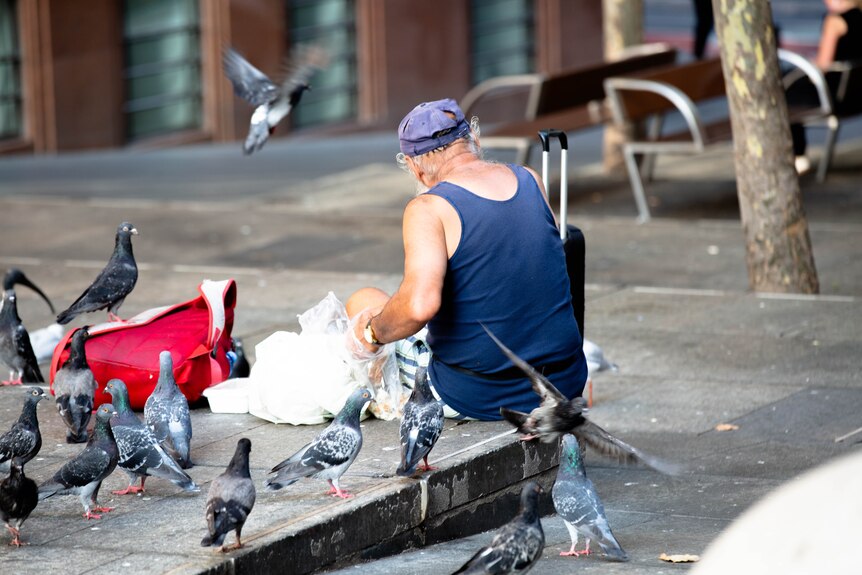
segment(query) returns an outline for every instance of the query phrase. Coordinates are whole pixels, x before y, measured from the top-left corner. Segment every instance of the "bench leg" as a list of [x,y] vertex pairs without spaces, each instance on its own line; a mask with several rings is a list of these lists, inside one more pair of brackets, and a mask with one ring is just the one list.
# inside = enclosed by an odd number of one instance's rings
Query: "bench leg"
[[639,168],[633,151],[629,147],[623,146],[623,153],[639,215],[638,219],[639,223],[643,223],[648,222],[651,218],[649,207],[647,203]]
[[[641,163],[641,172],[643,180],[650,183],[653,179],[656,161],[656,154],[652,153],[645,154]],[[660,137],[663,125],[663,115],[656,115],[649,119],[647,126],[647,138],[652,141],[656,140]],[[636,125],[633,129],[639,129]]]
[[823,154],[818,167],[817,176],[817,181],[821,183],[825,181],[826,173],[831,162],[834,151],[835,144],[837,140],[839,125],[838,119],[833,116],[829,118],[827,125],[827,135]]

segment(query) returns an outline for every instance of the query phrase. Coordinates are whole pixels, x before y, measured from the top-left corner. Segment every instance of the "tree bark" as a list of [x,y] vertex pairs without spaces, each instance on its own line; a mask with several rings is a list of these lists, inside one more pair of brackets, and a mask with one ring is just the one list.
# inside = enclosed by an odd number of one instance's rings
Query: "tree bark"
[[818,293],[819,285],[797,174],[794,167],[786,101],[781,83],[769,0],[716,0],[713,4],[733,132],[738,197],[746,246],[746,259],[750,286],[754,291],[777,292]]
[[[603,18],[604,56],[605,60],[616,60],[626,48],[643,43],[643,0],[603,0]],[[603,164],[605,172],[609,173],[623,169],[624,161],[619,145],[627,139],[627,131],[632,130],[631,125],[624,130],[612,125],[605,126],[603,148]]]

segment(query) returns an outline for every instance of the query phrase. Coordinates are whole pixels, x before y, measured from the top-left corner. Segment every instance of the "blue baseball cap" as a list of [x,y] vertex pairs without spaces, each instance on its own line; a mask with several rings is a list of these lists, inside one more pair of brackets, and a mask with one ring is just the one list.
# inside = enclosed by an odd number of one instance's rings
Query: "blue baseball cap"
[[462,111],[454,99],[448,98],[440,100],[419,104],[404,117],[399,125],[399,141],[401,151],[406,155],[412,157],[422,155],[431,151],[448,145],[469,133],[470,127]]

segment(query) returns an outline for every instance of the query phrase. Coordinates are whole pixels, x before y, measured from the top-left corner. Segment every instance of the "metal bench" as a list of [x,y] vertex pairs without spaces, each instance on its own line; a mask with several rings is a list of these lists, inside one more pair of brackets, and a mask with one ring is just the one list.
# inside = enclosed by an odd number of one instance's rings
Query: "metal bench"
[[[700,105],[708,101],[727,97],[720,59],[709,59],[664,68],[630,77],[614,77],[605,80],[605,90],[609,100],[614,123],[623,126],[647,120],[649,125],[643,135],[635,134],[621,145],[639,216],[639,222],[647,221],[651,218],[644,191],[643,180],[651,180],[656,154],[700,154],[714,144],[731,142],[733,137],[729,115],[705,122]],[[796,69],[810,79],[817,91],[820,106],[788,109],[790,121],[812,127],[816,126],[828,128],[826,147],[830,158],[839,123],[833,109],[823,73],[806,58],[780,48],[778,52],[779,60]],[[684,121],[685,129],[671,133],[663,133],[664,118],[677,111]],[[824,177],[828,161],[822,164],[820,178]],[[640,169],[636,160],[639,155],[645,157]]]
[[[570,132],[597,126],[610,121],[610,114],[605,104],[604,81],[608,77],[629,74],[670,64],[676,61],[677,50],[664,44],[649,44],[631,48],[616,60],[568,70],[550,75],[538,74],[511,75],[492,78],[475,86],[462,99],[460,104],[467,118],[476,115],[483,119],[481,141],[483,148],[516,150],[516,163],[527,164],[532,146],[538,142],[536,135],[538,131],[551,128]],[[501,122],[488,121],[483,114],[487,111],[493,115],[495,110],[504,118]]]

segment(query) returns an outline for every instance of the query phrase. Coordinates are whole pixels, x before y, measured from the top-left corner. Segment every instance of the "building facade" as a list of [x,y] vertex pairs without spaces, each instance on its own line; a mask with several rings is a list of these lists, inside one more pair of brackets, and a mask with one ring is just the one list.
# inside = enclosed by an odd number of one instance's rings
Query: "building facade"
[[223,142],[244,137],[252,109],[234,94],[220,67],[224,48],[233,47],[263,72],[278,82],[293,45],[314,43],[323,46],[331,56],[328,68],[312,77],[312,88],[275,136],[306,131],[393,128],[404,114],[419,101],[448,97],[460,98],[477,82],[501,74],[555,71],[602,60],[601,3],[592,0],[187,0],[0,0],[0,153],[43,153],[130,146],[167,146],[206,141]]

